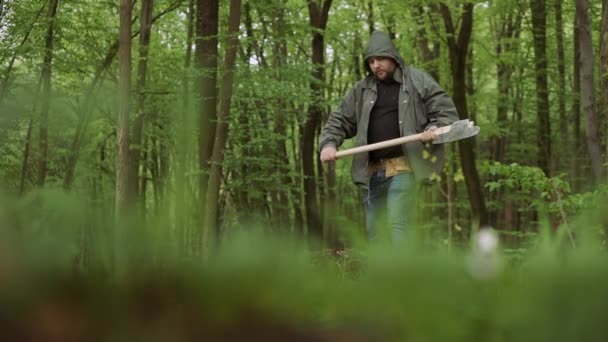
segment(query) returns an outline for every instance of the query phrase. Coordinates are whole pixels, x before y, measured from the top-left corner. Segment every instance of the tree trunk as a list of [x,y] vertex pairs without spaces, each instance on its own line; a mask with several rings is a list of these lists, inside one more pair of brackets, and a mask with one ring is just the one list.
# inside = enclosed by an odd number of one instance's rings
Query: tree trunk
[[27,177],[27,173],[29,161],[30,152],[31,140],[33,125],[33,117],[30,117],[27,130],[24,146],[23,158],[22,163],[20,178],[19,195],[23,195],[25,191],[25,182]]
[[120,0],[120,22],[119,45],[119,103],[116,132],[117,142],[116,173],[116,187],[115,200],[116,214],[119,219],[125,215],[129,205],[127,194],[129,187],[128,171],[129,163],[129,122],[130,100],[131,76],[131,27],[132,5],[131,0]]
[[[497,86],[498,90],[497,97],[498,98],[496,124],[499,131],[497,136],[493,140],[493,151],[492,155],[494,160],[500,163],[506,163],[506,158],[507,146],[510,136],[508,112],[509,112],[509,103],[515,103],[516,99],[512,98],[515,92],[513,88],[512,77],[514,70],[513,62],[510,61],[508,56],[512,54],[515,50],[520,31],[522,19],[521,12],[512,8],[508,8],[501,12],[496,30],[496,44],[495,49],[497,57]],[[499,209],[491,218],[491,222],[493,227],[511,229],[511,226],[500,221],[507,215],[508,206],[501,206],[505,212],[502,216]],[[494,196],[494,200],[498,203],[504,203],[503,199],[504,193],[503,189],[493,192]]]
[[192,54],[192,43],[194,27],[194,0],[189,0],[186,28],[187,34],[185,48],[184,70],[182,78],[182,104],[179,128],[180,133],[177,139],[175,188],[176,198],[175,213],[177,229],[178,243],[178,248],[180,255],[185,256],[187,249],[187,230],[186,217],[187,212],[186,207],[186,187],[187,181],[186,176],[188,153],[189,148],[188,144],[190,133],[190,78]]
[[551,176],[551,160],[552,156],[551,145],[550,108],[548,86],[548,73],[546,49],[546,11],[545,0],[530,0],[530,5],[532,13],[532,21],[534,49],[535,70],[537,105],[537,142],[539,150],[538,161],[539,166],[547,176]]
[[586,0],[576,0],[576,12],[579,25],[580,34],[578,42],[581,53],[579,63],[580,63],[581,97],[582,105],[585,115],[587,146],[591,160],[592,168],[596,183],[601,181],[603,174],[603,169],[599,133],[599,120],[596,111],[594,97],[595,93],[594,74],[594,64],[593,45],[591,33],[591,25],[588,10],[588,5]]
[[[602,101],[601,105],[602,111],[600,117],[604,118],[608,117],[608,0],[603,0],[600,39],[600,76],[601,92],[600,92]],[[608,139],[605,144],[607,149],[606,154],[608,159]]]
[[[566,79],[565,62],[564,39],[564,32],[562,16],[562,0],[554,0],[555,21],[557,45],[557,56],[558,78],[557,97],[559,116],[559,138],[562,146],[569,146],[568,119],[566,115]],[[564,170],[565,156],[561,154],[556,154],[556,165],[560,171]]]
[[222,80],[220,103],[220,109],[211,159],[210,174],[209,178],[208,191],[206,195],[207,205],[207,211],[205,215],[205,230],[206,234],[203,238],[203,243],[204,253],[208,253],[209,247],[210,235],[218,231],[217,226],[219,207],[219,199],[220,187],[222,180],[222,163],[224,159],[224,154],[225,146],[228,136],[228,122],[230,111],[233,88],[234,71],[238,46],[238,35],[240,23],[241,11],[241,0],[230,0],[230,7],[228,35],[226,43],[226,52],[224,64],[225,70]]
[[[467,104],[466,89],[466,63],[470,40],[473,22],[473,4],[466,2],[463,6],[463,13],[460,31],[457,35],[456,30],[453,24],[450,10],[445,4],[441,4],[441,11],[448,36],[448,45],[455,105],[458,111],[460,119],[469,119]],[[472,211],[473,220],[473,226],[477,227],[485,225],[489,223],[484,198],[483,190],[475,163],[476,159],[474,149],[474,139],[465,139],[459,141],[460,158],[462,166]]]
[[218,42],[219,0],[197,0],[197,17],[196,30],[197,34],[195,56],[198,72],[200,76],[198,80],[199,98],[199,134],[198,138],[199,156],[199,191],[201,222],[201,240],[202,246],[205,250],[208,243],[205,239],[209,238],[209,226],[205,225],[206,220],[204,216],[207,211],[206,205],[207,189],[209,177],[209,161],[212,153],[217,115],[217,76]]
[[574,24],[574,47],[573,80],[573,96],[572,113],[574,124],[574,143],[572,147],[573,151],[574,186],[573,187],[575,191],[579,191],[581,187],[582,173],[581,166],[584,161],[583,155],[584,147],[581,141],[581,131],[580,127],[581,119],[581,88],[580,65],[580,46],[578,43],[580,35],[580,29],[578,24],[578,20],[575,15]]
[[[361,39],[358,31],[355,31],[355,36],[353,44],[352,56],[352,60],[355,80],[354,82],[356,82],[362,78],[362,69],[361,71],[362,64],[362,60],[360,48],[361,46]],[[344,94],[339,94],[340,97]]]
[[[296,194],[293,194],[292,181],[287,171],[292,169],[287,153],[287,134],[286,136],[288,117],[286,111],[281,110],[287,107],[286,99],[280,98],[277,101],[276,106],[279,110],[275,118],[273,130],[275,136],[279,137],[276,142],[277,144],[276,154],[283,171],[280,180],[281,187],[275,190],[278,201],[274,203],[276,216],[274,220],[276,228],[282,229],[290,227],[289,218],[289,208],[290,200]],[[285,9],[286,1],[282,0],[273,9],[275,41],[273,48],[273,68],[276,72],[275,76],[278,81],[284,81],[283,70],[287,63],[287,56],[288,54],[286,41],[287,37],[285,26]]]
[[[368,16],[367,20],[368,22],[369,34],[371,35],[375,30],[374,8],[373,0],[368,0],[367,7],[368,12]],[[310,5],[310,0],[309,2],[309,7]]]
[[154,0],[143,0],[141,5],[140,16],[139,56],[136,83],[137,105],[137,113],[133,123],[133,128],[130,143],[130,160],[129,171],[130,187],[128,193],[129,202],[130,201],[138,206],[142,217],[145,212],[145,202],[141,202],[139,183],[140,160],[143,146],[142,137],[144,129],[145,106],[145,89],[149,50],[149,45],[151,32],[153,4]]
[[324,51],[325,47],[324,40],[324,32],[327,22],[329,9],[333,0],[323,0],[321,5],[318,0],[309,0],[308,3],[310,25],[313,31],[312,44],[312,62],[313,66],[310,84],[310,88],[313,98],[309,107],[309,115],[305,122],[302,136],[301,149],[302,166],[304,181],[306,220],[309,234],[318,238],[322,238],[323,234],[321,217],[319,217],[319,208],[317,198],[316,187],[317,179],[315,179],[315,133],[321,121],[323,107],[322,102],[322,85],[325,79],[324,64]]
[[113,233],[113,271],[116,277],[123,277],[126,273],[126,252],[124,240],[125,233],[122,228],[126,227],[126,222],[128,217],[130,205],[128,197],[129,183],[128,173],[129,167],[129,122],[131,79],[131,36],[132,4],[131,0],[120,0],[120,10],[119,45],[118,49],[119,59],[118,92],[118,109],[116,125],[116,156],[115,167],[116,171],[115,188],[115,227]]
[[48,24],[45,42],[45,47],[41,75],[41,112],[39,128],[39,155],[38,178],[37,182],[39,187],[44,187],[47,172],[48,154],[48,118],[50,107],[51,98],[50,94],[51,90],[51,68],[53,56],[54,28],[57,8],[59,0],[50,0],[47,16]]

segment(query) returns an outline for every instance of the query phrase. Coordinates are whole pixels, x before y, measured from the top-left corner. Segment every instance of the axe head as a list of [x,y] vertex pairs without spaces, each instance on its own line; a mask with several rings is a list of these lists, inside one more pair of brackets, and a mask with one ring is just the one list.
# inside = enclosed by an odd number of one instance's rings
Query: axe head
[[477,135],[481,129],[477,126],[474,126],[474,122],[467,119],[463,120],[456,121],[451,125],[446,127],[446,128],[450,127],[445,132],[438,134],[436,138],[433,140],[433,144],[441,144],[445,143],[459,140],[471,137]]

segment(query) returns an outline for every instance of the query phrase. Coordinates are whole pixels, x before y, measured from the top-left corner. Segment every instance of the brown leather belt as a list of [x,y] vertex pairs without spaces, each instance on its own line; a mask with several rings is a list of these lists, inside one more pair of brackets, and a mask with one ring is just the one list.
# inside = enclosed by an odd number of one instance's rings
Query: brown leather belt
[[369,171],[370,175],[379,170],[386,169],[385,176],[387,177],[391,177],[399,173],[412,172],[408,159],[404,156],[394,158],[382,159],[378,161],[370,162],[368,166]]

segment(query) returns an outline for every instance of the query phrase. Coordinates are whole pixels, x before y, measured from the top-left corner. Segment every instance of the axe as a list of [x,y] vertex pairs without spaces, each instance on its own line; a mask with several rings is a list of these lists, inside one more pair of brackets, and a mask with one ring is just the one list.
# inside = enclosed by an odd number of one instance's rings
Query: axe
[[[477,135],[481,129],[477,126],[474,126],[474,122],[467,119],[456,121],[451,125],[440,127],[432,132],[436,134],[436,138],[431,142],[434,144],[441,144],[471,137]],[[336,158],[339,158],[355,154],[377,150],[383,148],[421,140],[423,133],[421,133],[384,141],[376,143],[343,150],[336,153]]]

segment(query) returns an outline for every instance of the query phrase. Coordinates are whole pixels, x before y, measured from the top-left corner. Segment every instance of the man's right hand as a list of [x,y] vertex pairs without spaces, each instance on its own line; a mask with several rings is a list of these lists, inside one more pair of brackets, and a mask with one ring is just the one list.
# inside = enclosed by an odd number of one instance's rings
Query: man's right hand
[[327,146],[322,149],[322,150],[320,154],[320,160],[323,162],[332,162],[336,160],[336,155],[337,151],[335,147],[333,146]]

